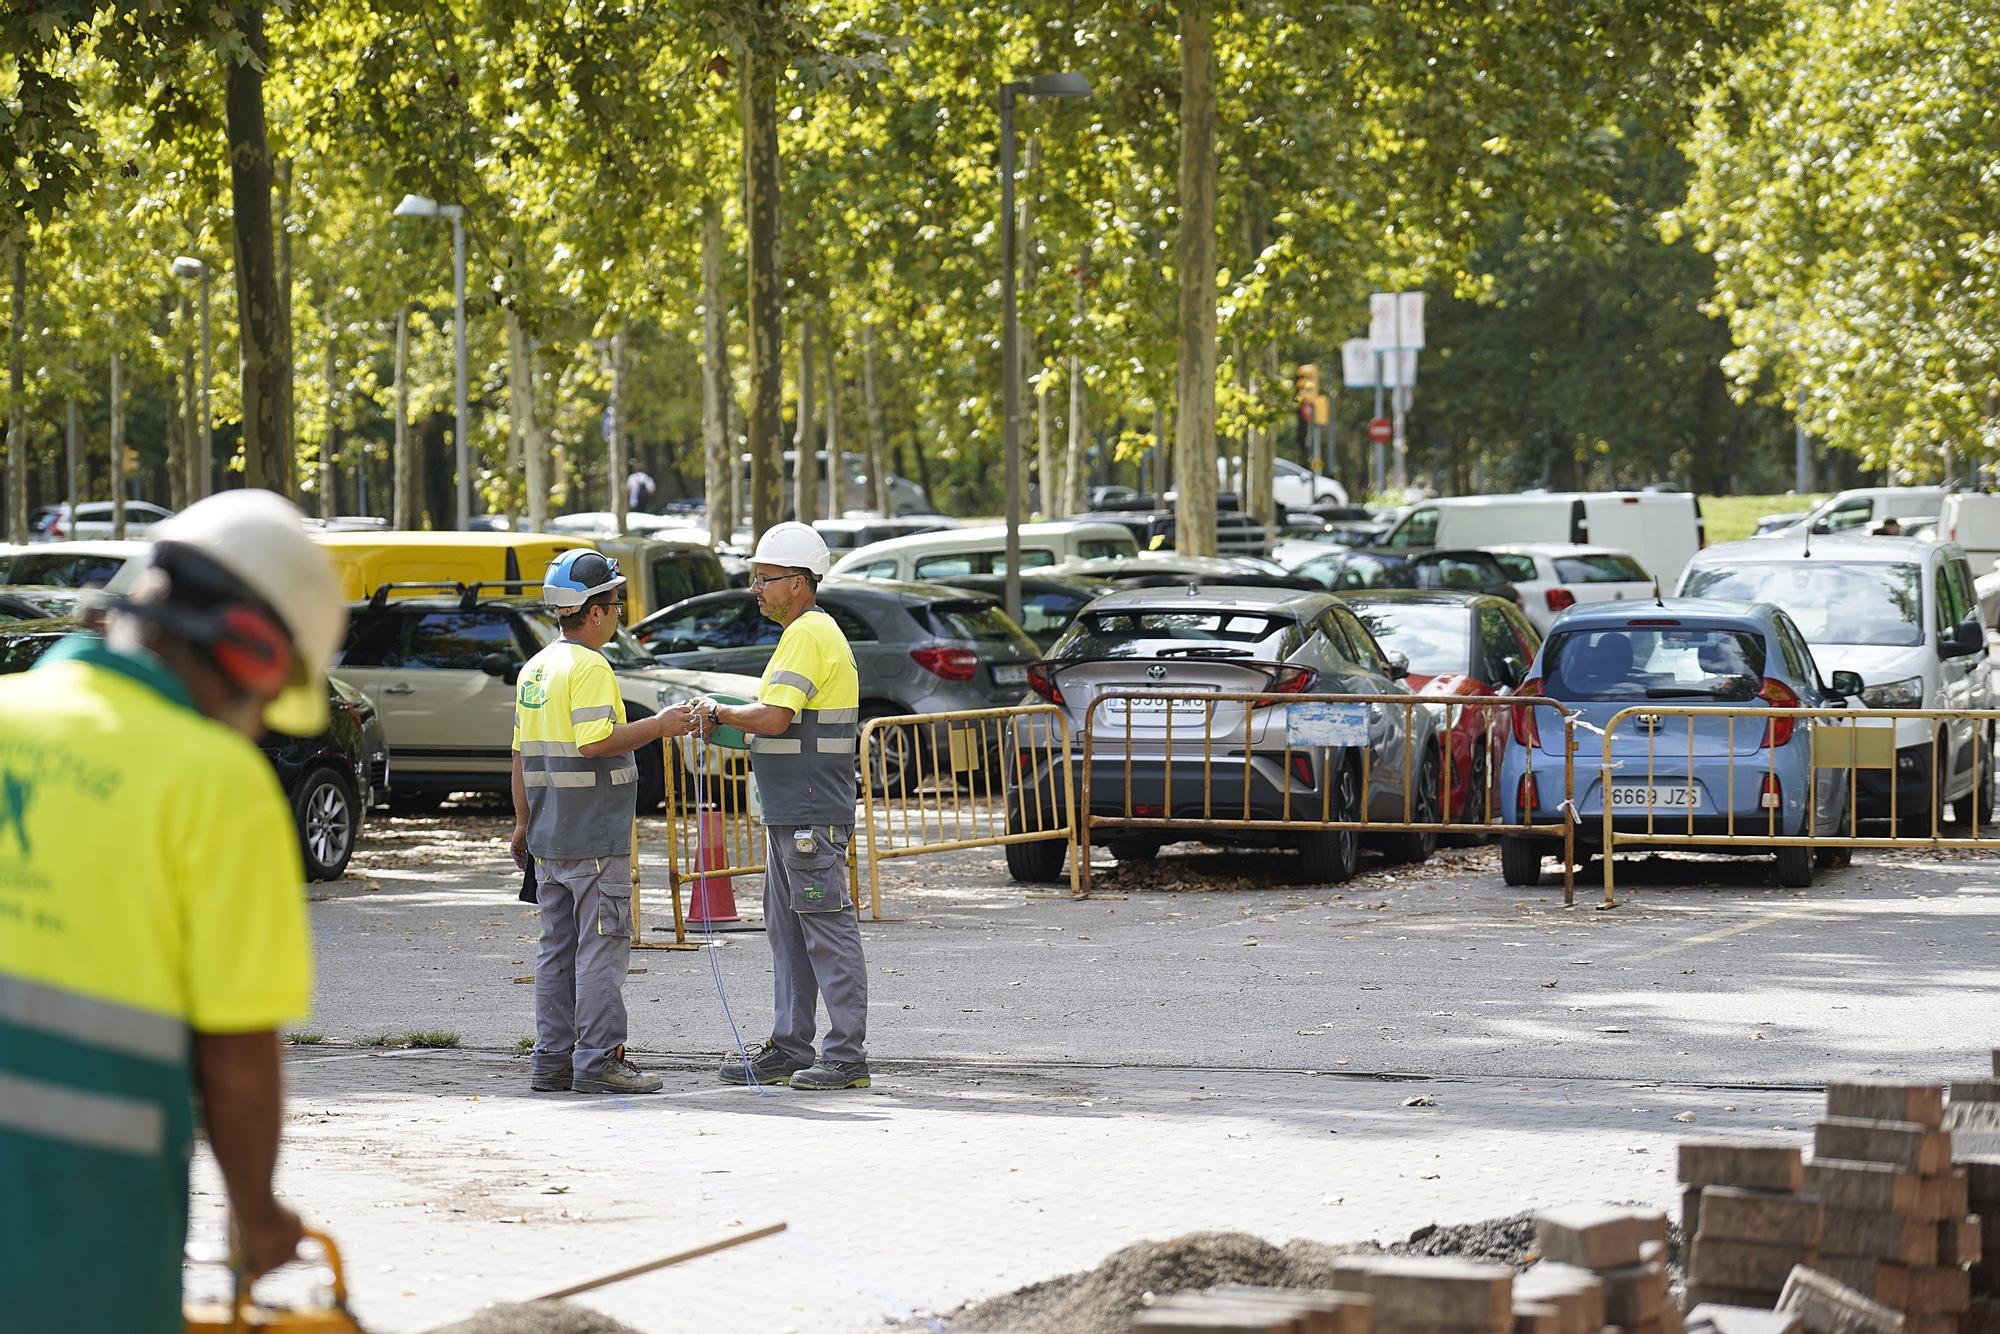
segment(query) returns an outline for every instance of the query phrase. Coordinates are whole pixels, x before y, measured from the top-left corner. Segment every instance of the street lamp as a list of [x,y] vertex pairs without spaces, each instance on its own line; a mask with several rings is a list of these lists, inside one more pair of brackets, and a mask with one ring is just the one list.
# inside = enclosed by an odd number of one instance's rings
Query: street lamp
[[456,416],[455,437],[455,464],[457,475],[457,529],[469,530],[471,516],[467,343],[465,307],[466,257],[463,221],[466,212],[462,205],[444,204],[420,195],[406,194],[393,213],[399,217],[449,218],[452,222],[454,247]]
[[1088,96],[1091,90],[1088,80],[1080,74],[1063,72],[1003,83],[999,92],[1001,127],[1000,155],[1003,282],[1003,446],[1005,474],[1006,522],[1004,600],[1007,614],[1018,622],[1021,616],[1019,532],[1023,499],[1018,430],[1019,365],[1016,299],[1016,225],[1014,199],[1015,149],[1013,119],[1015,102],[1018,96],[1067,98]]
[[178,256],[172,261],[171,272],[180,279],[199,278],[199,311],[201,330],[201,379],[199,389],[200,429],[194,470],[198,480],[189,497],[190,502],[206,496],[212,488],[212,417],[210,396],[212,383],[210,302],[211,272],[204,260],[189,256]]

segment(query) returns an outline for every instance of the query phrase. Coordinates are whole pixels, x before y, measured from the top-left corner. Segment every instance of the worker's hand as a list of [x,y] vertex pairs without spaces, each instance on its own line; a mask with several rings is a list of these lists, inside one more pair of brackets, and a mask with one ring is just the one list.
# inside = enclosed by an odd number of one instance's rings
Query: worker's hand
[[701,736],[705,738],[711,734],[718,724],[719,702],[710,697],[703,696],[690,702],[690,708],[694,713]]
[[246,1217],[240,1211],[235,1217],[236,1247],[251,1278],[256,1278],[294,1259],[303,1236],[303,1224],[296,1213],[273,1198],[255,1217]]
[[529,855],[527,843],[527,828],[523,825],[517,825],[513,832],[510,842],[510,853],[517,869],[525,871],[529,864]]

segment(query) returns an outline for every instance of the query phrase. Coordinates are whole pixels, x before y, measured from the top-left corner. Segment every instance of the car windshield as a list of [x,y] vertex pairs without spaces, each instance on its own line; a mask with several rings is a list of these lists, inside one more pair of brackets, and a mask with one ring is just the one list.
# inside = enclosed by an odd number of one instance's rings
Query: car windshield
[[969,641],[989,641],[1012,642],[1018,632],[998,603],[979,601],[929,603],[923,610],[923,615],[928,620],[932,633],[941,638]]
[[1412,674],[1432,676],[1467,672],[1471,663],[1472,615],[1468,608],[1456,606],[1434,606],[1403,602],[1353,605],[1353,609],[1373,635],[1383,652],[1405,654]]
[[1219,610],[1084,613],[1053,649],[1053,656],[1067,658],[1163,657],[1162,642],[1168,645],[1166,652],[1184,652],[1207,645],[1252,656],[1270,656],[1257,653],[1257,648],[1278,643],[1296,622],[1267,614]]
[[1651,577],[1632,557],[1615,553],[1597,553],[1555,558],[1554,565],[1559,583],[1567,585],[1612,582],[1647,582]]
[[1543,658],[1544,693],[1560,701],[1629,701],[1691,699],[1746,701],[1756,696],[1764,673],[1765,654],[1763,637],[1754,631],[1673,625],[1581,630],[1557,634],[1548,641]]
[[[623,669],[656,667],[658,663],[626,629],[620,627],[602,649],[603,654],[614,668]],[[540,610],[525,610],[522,617],[539,645],[545,647],[560,636],[560,628],[555,618]]]
[[1800,560],[1697,568],[1688,574],[1682,595],[1770,602],[1788,613],[1811,644],[1914,646],[1923,642],[1920,568],[1914,564],[1854,563]]
[[1482,588],[1506,582],[1506,576],[1493,557],[1484,553],[1459,553],[1450,555],[1438,554],[1422,558],[1416,565],[1418,582],[1421,586],[1449,588]]
[[81,588],[97,588],[107,583],[126,565],[126,557],[62,552],[22,552],[14,557],[9,572],[10,582]]

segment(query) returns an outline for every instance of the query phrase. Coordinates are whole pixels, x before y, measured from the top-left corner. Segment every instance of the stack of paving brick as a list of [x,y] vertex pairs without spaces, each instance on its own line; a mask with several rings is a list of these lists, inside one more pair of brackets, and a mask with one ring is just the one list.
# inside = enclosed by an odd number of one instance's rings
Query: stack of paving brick
[[1802,1153],[1794,1146],[1759,1141],[1705,1140],[1684,1142],[1679,1150],[1679,1174],[1683,1187],[1682,1223],[1689,1312],[1700,1306],[1770,1309],[1775,1306],[1788,1275],[1796,1265],[1812,1265],[1817,1259],[1825,1220],[1819,1199],[1801,1192],[1806,1179]]
[[1970,1305],[1970,1278],[1963,1256],[1978,1249],[1977,1223],[1969,1223],[1967,1175],[1953,1170],[1950,1133],[1943,1128],[1943,1087],[1878,1081],[1847,1081],[1828,1085],[1828,1116],[1815,1127],[1814,1157],[1806,1172],[1808,1190],[1819,1197],[1827,1213],[1817,1270],[1886,1307],[1903,1312],[1905,1334],[1959,1334],[1960,1317]]
[[1966,1174],[1971,1216],[1958,1239],[1962,1257],[1970,1256],[1971,1302],[1961,1325],[1964,1334],[2000,1334],[2000,1051],[1993,1052],[1993,1078],[1953,1081],[1943,1127],[1952,1134],[1954,1167]]
[[1334,1270],[1332,1286],[1343,1291],[1364,1294],[1368,1299],[1373,1334],[1512,1334],[1514,1328],[1513,1293],[1514,1270],[1509,1266],[1446,1258],[1415,1258],[1376,1256],[1343,1257]]
[[1515,1289],[1516,1334],[1592,1334],[1600,1328],[1622,1329],[1631,1334],[1683,1334],[1680,1311],[1669,1303],[1666,1262],[1668,1225],[1665,1215],[1655,1210],[1590,1206],[1571,1206],[1543,1212],[1536,1217],[1537,1264],[1523,1274]]
[[1204,1291],[1176,1293],[1133,1315],[1129,1328],[1135,1334],[1370,1334],[1370,1303],[1367,1297],[1351,1292],[1305,1290],[1235,1285],[1221,1285]]

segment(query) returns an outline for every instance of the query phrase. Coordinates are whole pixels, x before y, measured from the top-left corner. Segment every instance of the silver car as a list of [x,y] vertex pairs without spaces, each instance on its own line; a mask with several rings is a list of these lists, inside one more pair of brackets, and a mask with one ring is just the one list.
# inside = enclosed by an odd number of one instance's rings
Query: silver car
[[[1432,707],[1366,704],[1367,756],[1359,745],[1288,744],[1292,721],[1285,706],[1192,700],[1098,697],[1119,691],[1409,696],[1406,661],[1385,655],[1353,611],[1329,592],[1217,587],[1133,590],[1108,594],[1089,605],[1027,677],[1034,694],[1065,709],[1074,733],[1079,776],[1092,815],[1173,821],[1172,828],[1121,827],[1101,839],[1120,860],[1149,860],[1165,843],[1195,836],[1206,842],[1299,849],[1306,881],[1339,883],[1353,876],[1363,835],[1356,829],[1257,829],[1234,821],[1318,821],[1325,810],[1333,819],[1425,823],[1438,821],[1441,766],[1437,725]],[[1038,810],[1059,814],[1062,785],[1043,763],[1017,789],[1009,820],[1012,832],[1031,832]],[[1048,840],[1007,846],[1009,870],[1019,880],[1048,883],[1061,875],[1065,844]],[[1421,862],[1436,848],[1435,831],[1382,834],[1371,838],[1393,861]],[[1092,732],[1088,773],[1082,771],[1086,716]]]

